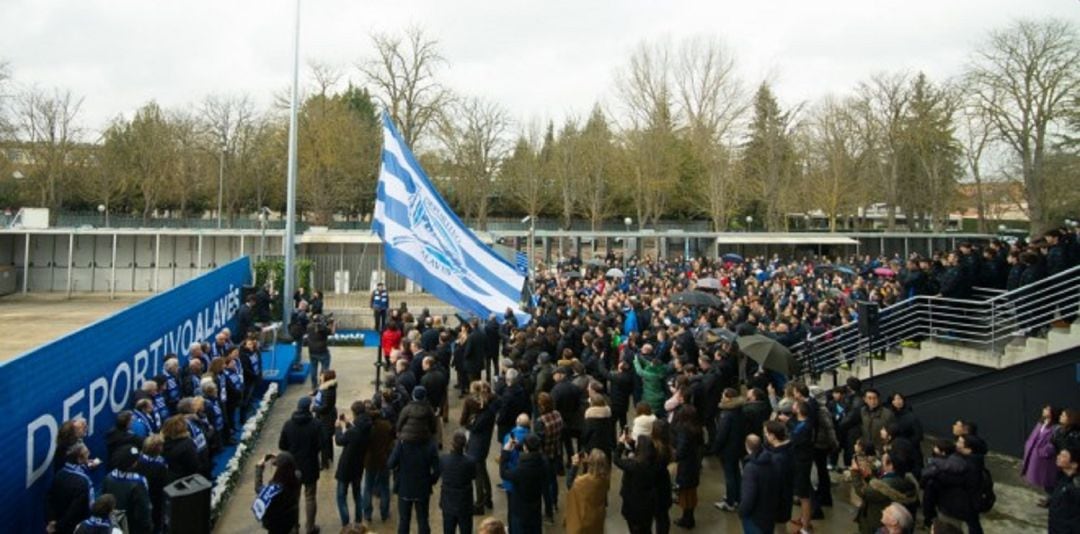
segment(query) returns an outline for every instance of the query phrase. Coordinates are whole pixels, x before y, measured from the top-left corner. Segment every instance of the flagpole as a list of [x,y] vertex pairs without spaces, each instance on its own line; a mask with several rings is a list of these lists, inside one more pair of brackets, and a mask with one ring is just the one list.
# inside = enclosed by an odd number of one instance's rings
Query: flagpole
[[283,324],[289,325],[292,313],[292,305],[288,304],[294,292],[295,274],[294,270],[295,254],[296,194],[297,172],[297,128],[299,44],[301,0],[296,0],[295,13],[293,75],[290,105],[290,114],[288,144],[287,195],[287,217],[285,233],[284,295],[282,295],[283,309]]

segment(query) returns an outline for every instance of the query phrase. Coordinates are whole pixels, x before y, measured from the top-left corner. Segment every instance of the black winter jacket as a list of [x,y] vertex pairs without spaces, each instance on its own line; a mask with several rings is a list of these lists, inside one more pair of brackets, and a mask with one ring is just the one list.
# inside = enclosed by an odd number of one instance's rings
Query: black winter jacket
[[296,411],[285,424],[280,435],[278,446],[280,450],[291,452],[301,473],[301,482],[307,484],[317,481],[319,477],[320,462],[319,457],[321,448],[320,443],[321,427],[309,411]]
[[335,432],[335,442],[342,448],[335,474],[335,480],[347,482],[357,480],[363,476],[365,458],[370,440],[372,425],[370,417],[365,414],[361,414],[344,430],[338,427]]

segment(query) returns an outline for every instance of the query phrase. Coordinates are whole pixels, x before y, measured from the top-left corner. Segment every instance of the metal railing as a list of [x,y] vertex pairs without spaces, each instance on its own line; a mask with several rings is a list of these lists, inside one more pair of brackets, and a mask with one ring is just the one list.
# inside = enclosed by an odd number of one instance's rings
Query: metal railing
[[991,298],[980,300],[956,299],[937,296],[916,296],[880,310],[878,332],[874,337],[862,337],[857,323],[853,322],[812,337],[792,347],[793,352],[810,373],[829,371],[860,358],[894,349],[905,341],[931,340],[965,344],[1000,355],[1011,340],[1048,326],[1057,319],[1075,319],[1080,305],[1080,265],[1012,291],[1001,292]]

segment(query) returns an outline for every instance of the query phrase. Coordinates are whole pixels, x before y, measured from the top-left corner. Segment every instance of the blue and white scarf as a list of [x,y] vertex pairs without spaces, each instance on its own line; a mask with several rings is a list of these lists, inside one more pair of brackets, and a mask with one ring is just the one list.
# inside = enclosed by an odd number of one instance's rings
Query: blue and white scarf
[[179,384],[177,378],[169,373],[166,378],[165,392],[169,399],[174,401],[179,400],[181,393]]
[[74,464],[69,462],[64,464],[63,471],[83,479],[87,485],[89,496],[88,502],[91,507],[96,498],[94,486],[87,472],[87,467],[80,464]]
[[143,464],[154,464],[163,466],[167,466],[167,462],[165,460],[162,456],[149,456],[145,454],[140,454],[139,458],[139,462]]
[[138,482],[148,489],[148,483],[144,476],[137,473],[126,472],[115,469],[108,473],[107,477],[122,481],[134,482]]
[[195,444],[198,451],[200,452],[206,449],[207,443],[205,435],[198,425],[189,420],[188,419],[187,424],[191,438]]
[[150,433],[157,433],[159,430],[159,426],[158,421],[155,421],[156,417],[151,417],[143,412],[139,410],[134,410],[133,415],[140,421],[149,429]]
[[253,372],[256,376],[261,376],[261,353],[259,350],[255,350],[248,355],[249,362],[251,365]]
[[320,387],[317,391],[314,397],[313,402],[315,409],[321,409],[323,406],[323,391]]
[[213,427],[218,431],[224,430],[224,415],[219,401],[209,397],[204,397],[206,405],[208,406],[210,413]]
[[259,492],[252,506],[252,511],[257,520],[261,522],[265,514],[273,499],[283,491],[283,487],[278,484],[272,483],[263,487]]
[[95,529],[109,529],[110,532],[113,527],[112,522],[108,519],[92,516],[80,523],[84,527]]
[[223,374],[216,375],[215,380],[218,390],[218,399],[223,405],[227,400],[227,386],[226,388],[227,377]]
[[228,368],[224,371],[226,377],[232,385],[234,389],[238,391],[242,391],[244,384],[243,374],[237,370]]
[[155,414],[155,418],[159,425],[162,419],[167,419],[169,416],[169,412],[164,395],[158,394],[152,397]]

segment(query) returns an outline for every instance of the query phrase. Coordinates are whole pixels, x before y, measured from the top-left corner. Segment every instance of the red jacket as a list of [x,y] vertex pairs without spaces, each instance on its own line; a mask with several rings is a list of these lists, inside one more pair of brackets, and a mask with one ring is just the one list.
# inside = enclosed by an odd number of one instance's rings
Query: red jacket
[[384,356],[389,357],[392,350],[398,346],[402,338],[402,332],[399,330],[386,328],[383,333],[381,339],[381,344]]

